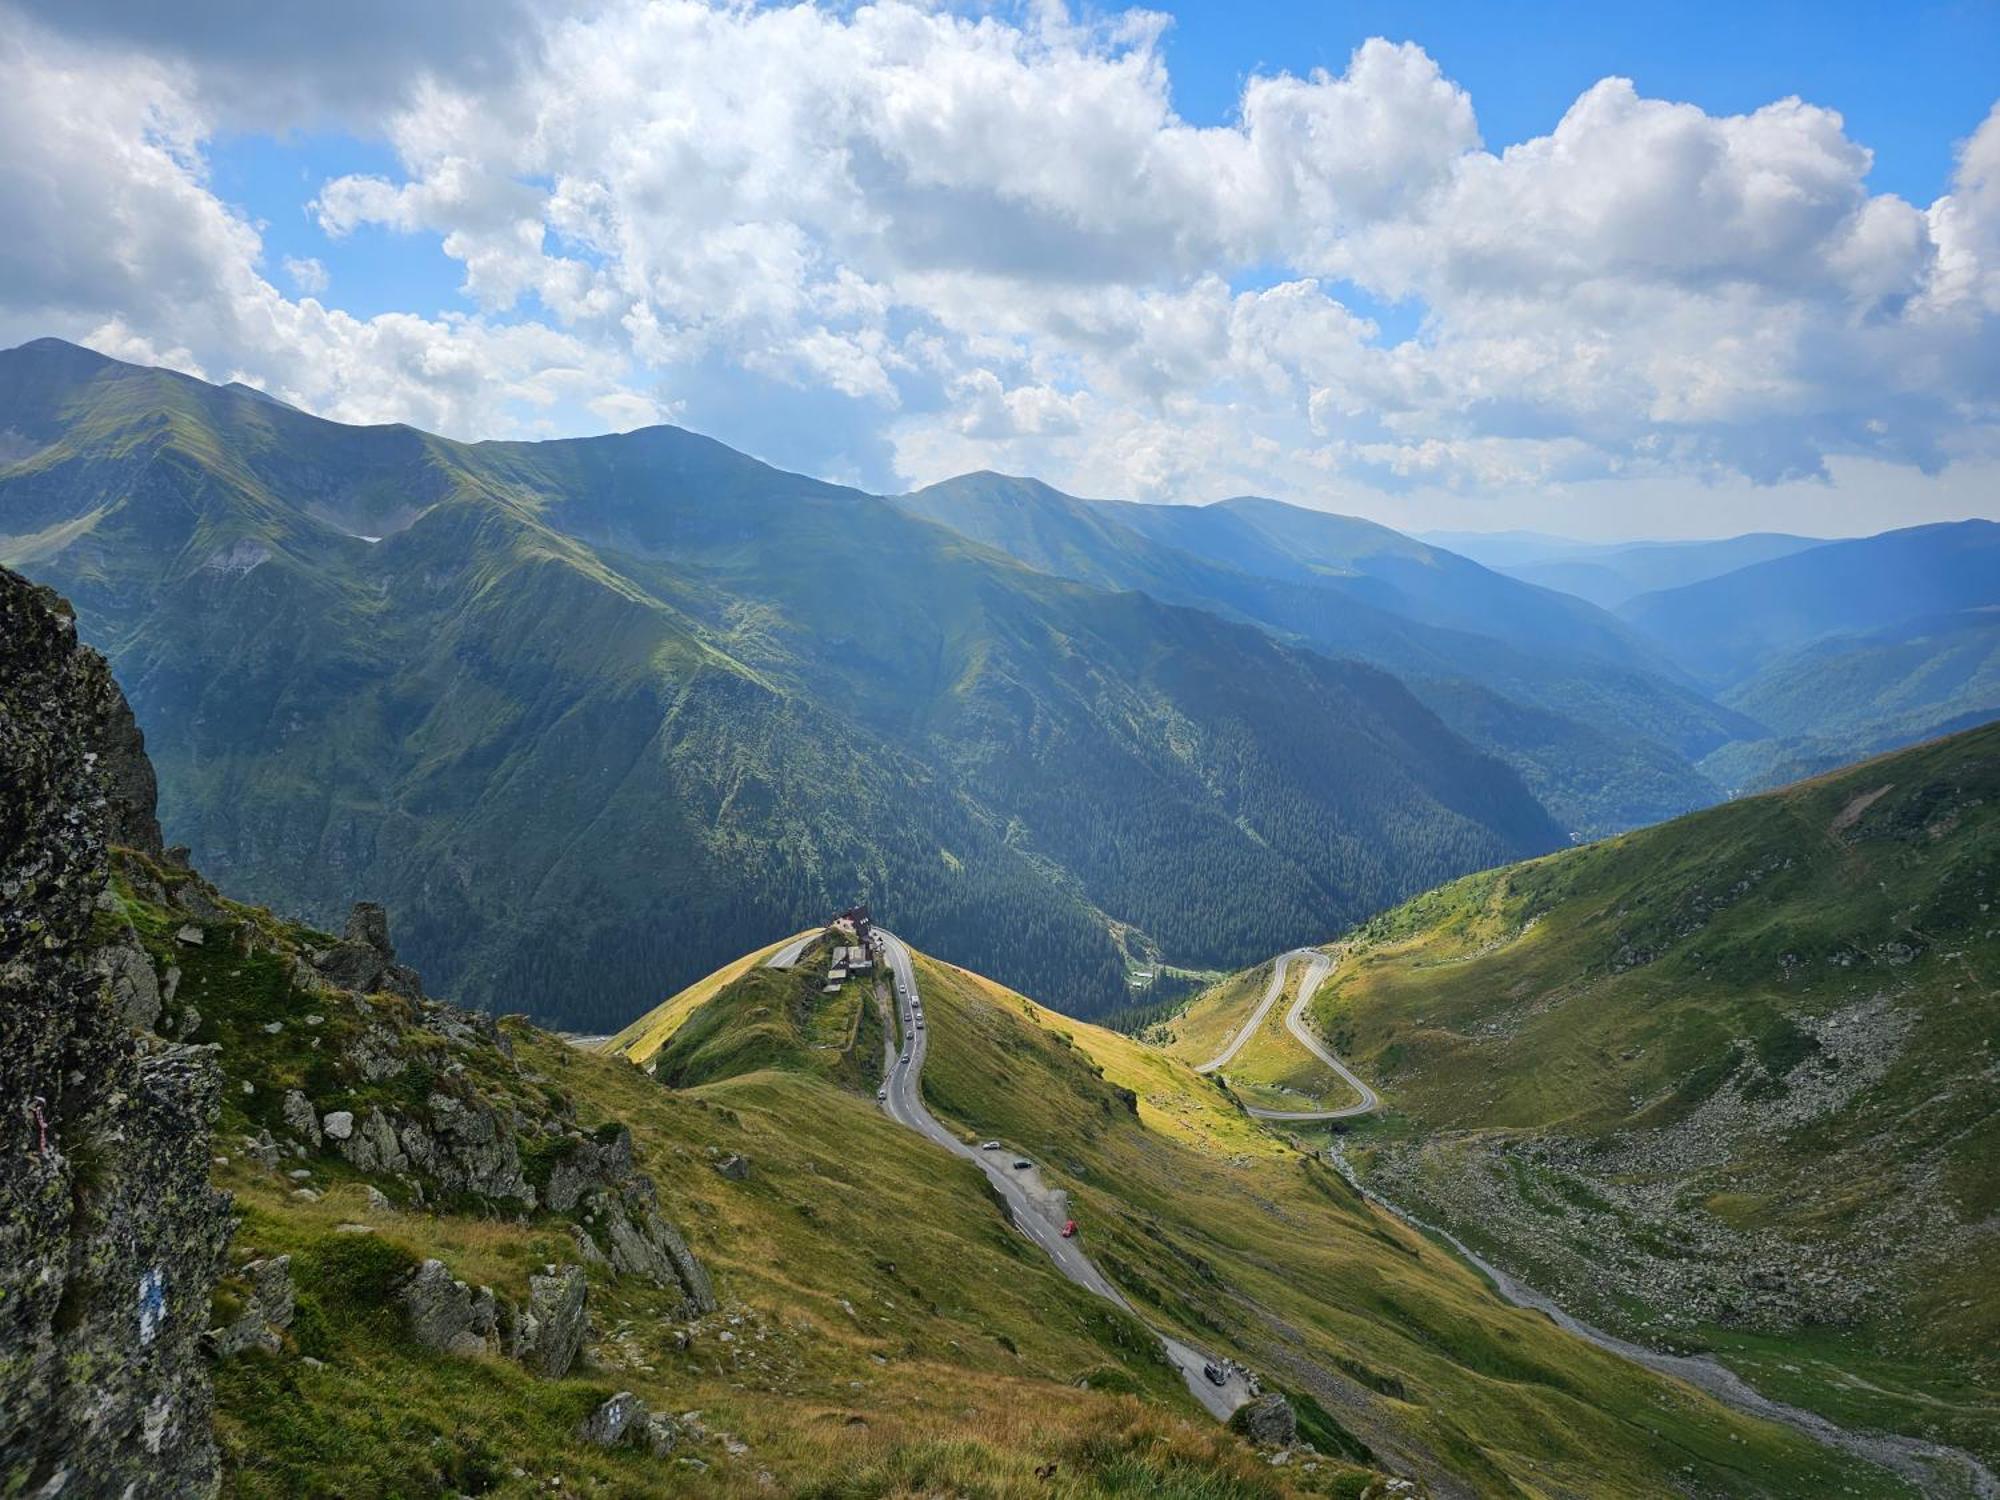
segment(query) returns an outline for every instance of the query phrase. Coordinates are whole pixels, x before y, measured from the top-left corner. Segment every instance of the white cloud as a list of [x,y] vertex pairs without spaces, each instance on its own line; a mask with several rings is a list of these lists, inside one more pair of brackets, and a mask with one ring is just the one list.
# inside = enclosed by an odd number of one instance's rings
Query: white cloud
[[[1875,463],[1909,474],[1993,456],[2000,405],[2000,112],[1965,145],[1950,194],[1926,208],[1868,191],[1869,154],[1831,110],[1790,99],[1735,117],[1645,98],[1617,77],[1586,90],[1546,135],[1495,153],[1481,144],[1473,101],[1417,46],[1367,42],[1339,75],[1252,77],[1234,123],[1199,129],[1174,116],[1157,15],[1131,11],[1084,24],[1047,5],[1018,21],[887,2],[845,10],[618,0],[509,33],[508,66],[461,77],[436,65],[407,77],[388,127],[403,172],[326,182],[313,207],[330,236],[372,229],[432,237],[458,262],[475,316],[358,320],[318,306],[319,276],[287,263],[297,303],[262,280],[257,232],[219,204],[201,177],[211,93],[201,71],[102,46],[89,53],[15,25],[0,124],[66,165],[39,175],[0,166],[0,206],[28,231],[0,252],[0,318],[108,328],[337,415],[392,415],[460,432],[631,421],[669,410],[775,456],[892,483],[980,465],[1029,470],[1088,492],[1201,498],[1244,489],[1381,512],[1401,494],[1788,482]],[[1420,308],[1421,336],[1392,346],[1362,311],[1374,299]],[[100,85],[75,119],[60,112],[86,73]]]
[[286,257],[283,262],[284,271],[297,291],[305,295],[317,296],[325,292],[329,284],[329,278],[323,263],[315,257]]
[[219,202],[206,181],[201,148],[212,122],[181,71],[135,55],[86,54],[0,12],[0,137],[34,146],[0,158],[0,214],[13,228],[0,242],[0,344],[51,333],[77,338],[117,357],[162,363],[213,379],[242,379],[304,408],[349,422],[406,421],[456,434],[535,433],[565,425],[550,415],[617,393],[628,420],[638,396],[626,389],[631,361],[619,351],[534,322],[494,325],[467,316],[430,319],[397,313],[362,320],[313,300],[327,280],[316,260],[286,260],[284,270],[306,300],[288,299],[259,272],[263,246],[257,228]]

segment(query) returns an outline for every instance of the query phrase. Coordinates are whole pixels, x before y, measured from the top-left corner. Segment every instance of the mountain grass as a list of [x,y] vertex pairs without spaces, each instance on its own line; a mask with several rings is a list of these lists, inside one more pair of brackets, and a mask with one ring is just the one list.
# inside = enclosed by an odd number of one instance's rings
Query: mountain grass
[[1845,1419],[2000,1453],[2000,1404],[1993,1399],[2000,1278],[1991,1218],[2000,1199],[2000,1093],[1992,1059],[2000,965],[1994,872],[2000,864],[2000,728],[1943,740],[1629,836],[1453,883],[1364,926],[1314,1008],[1316,1023],[1390,1101],[1391,1117],[1357,1129],[1357,1159],[1390,1196],[1409,1199],[1586,1316],[1653,1341],[1714,1350],[1797,1401]]

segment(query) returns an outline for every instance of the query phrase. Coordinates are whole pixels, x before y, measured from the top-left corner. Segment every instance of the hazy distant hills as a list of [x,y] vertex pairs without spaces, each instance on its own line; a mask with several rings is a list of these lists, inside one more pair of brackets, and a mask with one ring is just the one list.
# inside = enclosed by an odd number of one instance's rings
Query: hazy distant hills
[[1031,480],[980,472],[901,497],[898,503],[1053,573],[1215,610],[1327,652],[1371,661],[1397,674],[1454,729],[1515,767],[1566,828],[1589,835],[1634,826],[1708,803],[1719,794],[1692,761],[1757,727],[1707,699],[1654,644],[1613,616],[1585,602],[1516,580],[1371,522],[1249,497],[1201,507],[1080,500]]
[[1684,542],[1650,542],[1576,549],[1561,556],[1498,568],[1516,578],[1566,592],[1613,611],[1641,594],[1676,588],[1823,545],[1818,539],[1775,533],[1752,533],[1724,539]]
[[1703,767],[1726,788],[1767,786],[1987,720],[2000,711],[2000,524],[1973,520],[1917,527],[1820,545],[1685,586],[1635,597],[1619,611],[1714,691],[1719,701],[1761,725],[1763,731],[1710,754]]
[[343,427],[254,396],[45,341],[0,355],[0,558],[68,593],[87,639],[107,649],[150,740],[168,831],[238,891],[324,919],[361,893],[389,902],[408,956],[466,999],[535,1005],[546,1018],[589,1027],[857,896],[889,905],[910,937],[1083,1013],[1120,1000],[1128,958],[1235,964],[1323,933],[1451,874],[1554,845],[1562,833],[1509,769],[1477,752],[1383,671],[1289,646],[1217,615],[1040,573],[880,499],[771,468],[674,428],[569,442],[457,444],[404,427]]

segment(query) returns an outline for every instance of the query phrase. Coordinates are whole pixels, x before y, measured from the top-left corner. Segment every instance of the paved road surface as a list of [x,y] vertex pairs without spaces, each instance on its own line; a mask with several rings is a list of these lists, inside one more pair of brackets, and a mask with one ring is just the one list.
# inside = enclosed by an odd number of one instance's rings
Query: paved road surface
[[1257,1008],[1216,1057],[1196,1068],[1197,1073],[1208,1074],[1224,1066],[1233,1059],[1260,1026],[1283,992],[1289,965],[1295,959],[1303,958],[1324,960],[1324,956],[1311,949],[1296,949],[1281,955],[1276,961],[1269,985]]
[[1305,1048],[1352,1087],[1359,1097],[1356,1103],[1331,1110],[1285,1111],[1245,1106],[1252,1117],[1279,1122],[1316,1122],[1355,1117],[1380,1108],[1380,1097],[1311,1033],[1303,1017],[1310,1001],[1333,967],[1333,959],[1316,949],[1296,949],[1281,955],[1276,961],[1269,986],[1255,1011],[1220,1054],[1195,1070],[1200,1073],[1209,1073],[1229,1063],[1261,1025],[1283,992],[1291,961],[1303,959],[1308,963],[1296,999],[1284,1018],[1286,1027]]
[[786,943],[765,961],[765,967],[780,969],[792,968],[798,961],[805,947],[821,934],[817,932],[809,932]]
[[[1010,1149],[988,1152],[969,1146],[937,1121],[922,1103],[920,1077],[931,1033],[915,1028],[913,1003],[921,1004],[908,946],[877,925],[895,986],[894,1002],[903,1036],[909,1039],[907,1064],[902,1061],[893,1037],[885,1042],[886,1092],[883,1108],[892,1118],[949,1151],[979,1166],[1002,1198],[1016,1227],[1036,1243],[1067,1278],[1132,1313],[1134,1309],[1082,1250],[1080,1240],[1061,1238],[1061,1225],[1049,1219],[1010,1167],[1019,1156]],[[1173,1338],[1159,1335],[1170,1358],[1181,1371],[1191,1393],[1220,1420],[1252,1397],[1242,1374],[1232,1371],[1227,1385],[1216,1388],[1202,1373],[1208,1357]]]
[[1377,1093],[1351,1070],[1308,1029],[1304,1017],[1311,999],[1332,968],[1333,960],[1324,954],[1315,953],[1313,963],[1302,979],[1299,994],[1284,1018],[1287,1028],[1299,1042],[1354,1089],[1359,1097],[1356,1103],[1331,1110],[1294,1112],[1249,1108],[1248,1113],[1259,1118],[1278,1121],[1308,1122],[1350,1118],[1375,1111],[1382,1104]]

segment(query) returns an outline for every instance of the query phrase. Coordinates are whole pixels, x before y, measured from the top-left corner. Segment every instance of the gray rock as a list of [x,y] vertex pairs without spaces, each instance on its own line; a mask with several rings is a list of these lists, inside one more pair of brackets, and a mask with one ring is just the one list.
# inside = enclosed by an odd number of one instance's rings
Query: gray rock
[[219,1484],[211,1383],[199,1339],[231,1226],[226,1201],[208,1185],[221,1080],[212,1052],[135,1033],[90,954],[92,913],[108,878],[108,839],[144,845],[151,811],[147,789],[124,775],[139,752],[136,732],[102,658],[78,644],[74,617],[57,596],[0,568],[0,1059],[8,1141],[0,1185],[0,1474],[72,1495],[211,1495]]
[[119,943],[98,950],[93,968],[109,982],[113,1001],[126,1024],[135,1028],[150,1029],[157,1023],[162,1007],[159,985],[152,961],[140,944],[137,934],[128,926]]
[[1296,1418],[1289,1401],[1279,1393],[1268,1393],[1255,1398],[1238,1409],[1230,1418],[1229,1427],[1259,1447],[1288,1447],[1296,1438]]
[[354,1133],[354,1116],[350,1111],[337,1110],[328,1112],[322,1117],[321,1126],[326,1138],[336,1142],[348,1140]]
[[715,1170],[726,1179],[740,1181],[746,1180],[750,1172],[750,1164],[748,1159],[741,1155],[732,1153],[715,1164]]
[[498,1322],[497,1304],[491,1290],[482,1286],[476,1290],[452,1276],[442,1260],[426,1259],[403,1287],[398,1297],[404,1306],[413,1338],[427,1347],[460,1356],[476,1355],[493,1350]]
[[260,1129],[257,1135],[241,1137],[245,1152],[267,1168],[276,1170],[280,1159],[278,1145],[267,1129]]
[[381,1082],[401,1075],[409,1066],[401,1041],[394,1031],[379,1025],[369,1025],[349,1048],[348,1057],[365,1081]]
[[317,972],[337,986],[365,994],[383,990],[412,1000],[422,998],[421,981],[415,971],[397,963],[389,938],[386,912],[378,903],[357,902],[349,915],[342,941],[312,959]]
[[289,1273],[290,1256],[285,1255],[249,1262],[240,1273],[250,1290],[243,1311],[229,1327],[210,1331],[206,1339],[219,1357],[226,1357],[255,1346],[275,1355],[282,1347],[282,1332],[290,1326],[295,1312],[295,1288]]
[[570,1266],[530,1277],[528,1304],[516,1315],[509,1343],[509,1353],[532,1371],[547,1378],[560,1378],[568,1373],[579,1354],[587,1327],[588,1278],[581,1266]]
[[664,1414],[654,1414],[648,1415],[641,1433],[641,1440],[655,1458],[665,1458],[671,1455],[680,1440],[680,1429],[674,1419]]
[[349,1137],[336,1143],[340,1154],[360,1171],[401,1173],[411,1165],[394,1124],[379,1107],[373,1107]]
[[186,924],[179,928],[175,935],[177,941],[185,945],[199,946],[205,943],[205,937],[203,930],[198,926],[191,924]]
[[611,1448],[626,1438],[628,1432],[642,1432],[650,1414],[645,1403],[632,1392],[626,1391],[615,1394],[600,1405],[578,1428],[578,1437],[601,1448]]
[[299,1089],[286,1090],[282,1103],[282,1115],[287,1127],[297,1137],[314,1149],[320,1148],[322,1137],[318,1115],[310,1100]]

